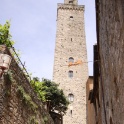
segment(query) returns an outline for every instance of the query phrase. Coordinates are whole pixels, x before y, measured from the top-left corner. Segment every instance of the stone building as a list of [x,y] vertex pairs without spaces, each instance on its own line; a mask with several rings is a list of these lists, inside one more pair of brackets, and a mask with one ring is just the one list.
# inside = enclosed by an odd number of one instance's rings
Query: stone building
[[63,90],[65,94],[68,98],[70,102],[66,115],[64,115],[63,120],[63,124],[86,124],[86,84],[88,77],[87,53],[86,48],[85,32],[84,25],[84,6],[82,5],[78,5],[78,0],[65,0],[63,4],[58,4],[57,19],[57,27],[56,38],[55,55],[54,62],[53,77],[53,81],[54,81],[59,84],[60,88],[63,89]]
[[[124,124],[124,72],[124,1],[122,0],[96,0],[96,9],[97,39],[97,44],[96,49],[97,53],[95,52],[94,56],[96,56],[98,61],[96,66],[95,60],[94,63],[94,71],[93,90],[89,90],[91,91],[89,92],[91,95],[86,96],[89,97],[88,104],[87,112],[88,116],[88,120],[89,120],[88,124],[92,124],[90,122],[93,124]],[[88,110],[89,111],[93,114],[88,114]]]
[[100,60],[99,62],[98,51],[98,47],[97,45],[98,44],[94,45],[94,57],[93,72],[93,76],[90,76],[87,82],[86,86],[87,92],[86,91],[87,95],[87,124],[103,124],[101,123],[100,123],[101,119],[101,115],[100,100],[102,98],[102,94],[100,94],[102,90],[100,86],[100,79],[99,64]]

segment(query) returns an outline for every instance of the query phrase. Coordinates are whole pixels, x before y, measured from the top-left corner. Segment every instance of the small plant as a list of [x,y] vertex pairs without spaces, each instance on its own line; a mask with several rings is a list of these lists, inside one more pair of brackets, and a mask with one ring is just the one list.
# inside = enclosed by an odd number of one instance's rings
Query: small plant
[[6,75],[7,75],[8,78],[10,82],[15,82],[15,79],[14,81],[12,70],[9,69],[9,70]]
[[46,123],[48,120],[47,116],[44,117],[44,122]]
[[48,121],[48,120],[47,116],[44,116],[42,120],[42,124],[46,124]]
[[38,124],[38,122],[35,117],[36,116],[31,116],[29,123],[30,124]]

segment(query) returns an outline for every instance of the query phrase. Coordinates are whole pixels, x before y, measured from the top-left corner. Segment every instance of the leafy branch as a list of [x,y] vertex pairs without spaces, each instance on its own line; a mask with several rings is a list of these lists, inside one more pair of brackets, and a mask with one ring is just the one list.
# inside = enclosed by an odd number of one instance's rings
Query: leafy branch
[[0,23],[0,44],[3,44],[7,46],[7,47],[11,47],[15,42],[11,40],[12,37],[9,32],[10,26],[10,24],[7,20],[6,23],[2,26]]

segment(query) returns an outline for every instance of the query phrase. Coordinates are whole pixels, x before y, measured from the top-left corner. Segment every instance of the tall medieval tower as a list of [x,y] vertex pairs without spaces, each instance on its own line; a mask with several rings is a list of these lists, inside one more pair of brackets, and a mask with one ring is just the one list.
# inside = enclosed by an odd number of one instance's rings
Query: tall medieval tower
[[86,42],[85,38],[84,21],[84,6],[82,5],[78,5],[78,0],[64,0],[64,4],[58,4],[57,19],[57,25],[56,40],[55,53],[54,64],[53,77],[53,81],[54,81],[59,84],[60,88],[63,89],[63,90],[65,94],[68,98],[70,102],[67,113],[66,114],[63,118],[63,124],[86,124],[86,82],[88,78],[88,70],[87,59]]

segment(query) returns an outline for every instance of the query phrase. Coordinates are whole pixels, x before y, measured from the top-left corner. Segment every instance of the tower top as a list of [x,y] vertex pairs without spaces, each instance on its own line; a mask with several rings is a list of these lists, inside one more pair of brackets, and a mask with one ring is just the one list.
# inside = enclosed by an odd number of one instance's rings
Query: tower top
[[64,3],[67,4],[77,5],[78,4],[78,0],[64,0]]

